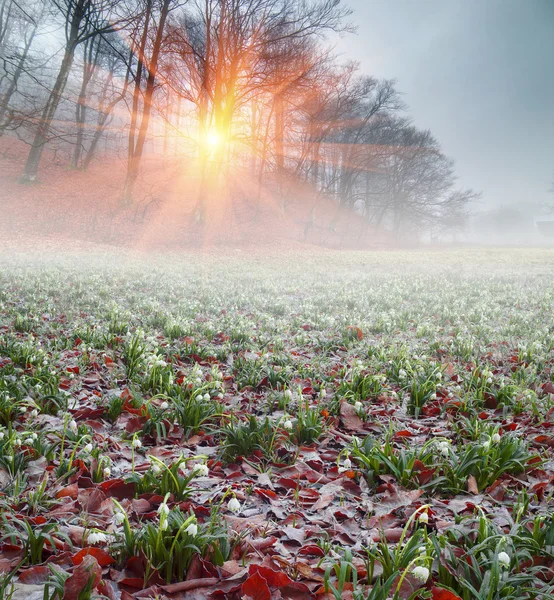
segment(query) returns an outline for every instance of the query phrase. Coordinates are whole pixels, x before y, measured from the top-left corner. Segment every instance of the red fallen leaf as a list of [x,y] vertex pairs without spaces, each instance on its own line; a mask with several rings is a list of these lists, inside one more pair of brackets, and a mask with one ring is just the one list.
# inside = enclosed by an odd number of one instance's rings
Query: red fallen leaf
[[44,565],[38,565],[21,571],[18,579],[19,583],[33,585],[41,584],[47,581],[52,573],[49,567]]
[[89,547],[83,549],[70,558],[74,565],[79,565],[84,559],[88,555],[93,556],[101,567],[105,567],[115,563],[116,562],[108,553],[101,549]]
[[115,479],[113,480],[105,481],[98,485],[104,491],[107,497],[114,497],[118,499],[122,499],[134,497],[135,493],[135,483],[128,483],[121,479]]
[[278,499],[278,495],[274,492],[272,490],[268,490],[257,488],[255,488],[255,492],[260,496],[269,500],[276,500]]
[[104,356],[104,361],[107,367],[108,366],[112,366],[114,363],[114,361],[107,355]]
[[98,592],[110,600],[117,600],[117,594],[112,586],[111,582],[101,581],[97,587]]
[[159,586],[162,590],[170,594],[174,594],[180,592],[188,591],[196,589],[205,587],[209,587],[218,583],[220,579],[213,577],[207,577],[205,578],[193,579],[173,584]]
[[458,595],[446,589],[437,587],[433,587],[431,591],[433,600],[463,600]]
[[125,388],[122,392],[120,398],[125,401],[129,399],[132,399],[132,395],[128,388]]
[[122,408],[125,411],[140,417],[144,417],[149,418],[150,416],[147,409],[145,405],[141,405],[138,409],[134,408],[127,398]]
[[362,340],[364,336],[362,331],[359,327],[353,326],[348,326],[346,331],[350,332],[355,333],[356,336],[358,340]]
[[308,544],[301,547],[298,553],[303,555],[320,556],[320,557],[326,555],[323,549],[315,544]]
[[551,382],[547,382],[541,386],[544,392],[550,394],[554,394],[554,384]]
[[260,573],[256,572],[247,579],[242,585],[242,593],[253,600],[271,600],[271,593],[266,580]]
[[87,555],[80,564],[76,566],[71,576],[65,581],[63,600],[78,600],[81,593],[85,588],[93,590],[100,582],[102,578],[102,570],[96,559],[92,555]]
[[124,585],[139,590],[143,589],[144,585],[144,579],[137,577],[127,577],[118,581],[118,585]]
[[535,437],[534,441],[539,444],[544,445],[551,447],[554,447],[554,438],[551,437],[546,435],[540,435]]
[[479,493],[478,487],[476,479],[473,475],[469,475],[467,484],[468,492],[473,494],[476,495]]
[[271,537],[257,539],[255,540],[251,540],[248,542],[251,547],[257,550],[262,550],[268,548],[272,546],[277,542],[277,538],[273,536],[269,536]]
[[393,439],[396,438],[412,437],[414,434],[411,432],[407,430],[402,430],[397,432],[396,432],[393,437]]
[[68,366],[66,369],[67,372],[75,374],[79,374],[79,366],[75,365],[73,366]]
[[63,377],[60,379],[59,385],[60,389],[65,390],[67,390],[71,388],[72,382],[70,379]]
[[78,484],[74,483],[65,487],[61,489],[56,492],[56,498],[70,497],[72,499],[77,499],[78,495]]
[[35,525],[41,525],[47,522],[47,520],[44,516],[40,515],[39,516],[33,517],[27,517],[27,520],[30,524]]
[[348,402],[343,399],[340,404],[340,420],[344,428],[349,431],[360,431],[363,427],[363,422],[357,414],[357,412],[354,406]]
[[278,571],[262,565],[251,564],[249,568],[249,575],[253,575],[258,572],[265,579],[269,586],[281,588],[290,585],[294,583],[292,579],[282,571]]

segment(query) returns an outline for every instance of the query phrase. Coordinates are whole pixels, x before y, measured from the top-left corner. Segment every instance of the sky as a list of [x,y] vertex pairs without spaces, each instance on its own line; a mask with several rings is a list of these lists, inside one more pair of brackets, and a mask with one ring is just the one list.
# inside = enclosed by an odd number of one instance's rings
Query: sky
[[432,131],[447,155],[455,159],[460,185],[482,191],[484,204],[479,209],[532,202],[554,202],[554,194],[547,193],[554,178],[554,0],[344,0],[354,10],[351,20],[358,28],[357,34],[345,36],[338,41],[337,50],[344,58],[359,61],[363,72],[382,78],[395,79],[415,125]]

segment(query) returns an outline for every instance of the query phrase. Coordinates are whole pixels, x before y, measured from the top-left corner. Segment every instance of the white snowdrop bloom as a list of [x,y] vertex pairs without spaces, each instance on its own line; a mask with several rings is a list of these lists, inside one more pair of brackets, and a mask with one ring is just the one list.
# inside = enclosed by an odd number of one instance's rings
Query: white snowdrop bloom
[[108,537],[105,533],[92,531],[94,532],[89,533],[88,537],[87,538],[87,542],[92,545],[94,545],[98,543],[104,543],[108,541]]
[[167,520],[163,520],[165,521],[160,522],[160,528],[163,532],[164,531],[168,529],[168,524]]
[[195,476],[207,476],[209,473],[209,469],[207,465],[205,464],[195,464],[193,468],[193,472]]
[[483,447],[486,451],[487,450],[489,449],[491,444],[490,440],[488,440],[483,443]]
[[491,384],[492,382],[492,378],[490,377],[489,376],[486,380],[487,385],[488,384]]
[[14,447],[20,447],[22,444],[22,440],[20,438],[16,438],[13,443]]
[[511,559],[508,553],[507,553],[503,551],[498,554],[498,560],[499,564],[503,567],[508,568],[510,567]]
[[444,441],[443,441],[438,444],[438,449],[440,453],[444,456],[448,456],[449,454],[450,447],[448,442]]
[[347,458],[343,461],[343,465],[344,469],[348,470],[351,469],[352,465],[351,459]]
[[221,400],[222,398],[223,400],[224,395],[223,393],[219,393],[216,397]]
[[38,415],[38,411],[37,409],[33,409],[30,414],[30,415],[32,418],[36,418]]
[[194,537],[195,536],[197,535],[198,531],[198,527],[196,523],[191,523],[186,529],[185,531],[190,535]]
[[168,513],[169,515],[170,510],[168,506],[165,502],[164,502],[160,504],[157,511],[158,513],[159,514],[167,517]]
[[323,387],[320,391],[320,396],[321,398],[325,398],[327,395],[326,389],[324,388]]
[[21,414],[25,414],[27,412],[27,408],[23,406],[19,408],[19,410]]
[[209,401],[210,399],[210,395],[209,393],[205,393],[203,397],[204,401]]
[[283,427],[288,430],[290,430],[293,428],[293,424],[291,420],[290,419],[286,419],[283,423]]
[[160,406],[160,409],[162,410],[166,410],[170,407],[169,406],[168,402],[164,401]]
[[437,399],[437,395],[438,394],[435,393],[431,394],[430,399],[431,401],[435,401]]
[[28,446],[33,444],[34,441],[32,437],[30,437],[25,440],[24,439],[24,444]]
[[110,477],[111,475],[111,470],[109,467],[105,467],[103,470],[103,475],[106,479]]
[[125,514],[122,512],[115,512],[114,515],[114,521],[118,524],[122,524],[125,520]]
[[159,474],[161,470],[159,465],[156,463],[152,463],[151,465],[151,469],[152,471],[155,475]]
[[292,391],[290,389],[286,389],[284,392],[284,397],[288,399],[291,399],[292,397]]
[[140,440],[138,438],[134,438],[136,439],[133,439],[132,444],[133,448],[137,449],[141,448],[142,444]]
[[363,403],[359,401],[356,401],[354,405],[354,407],[357,411],[361,411],[363,408]]
[[93,449],[93,446],[90,442],[83,447],[84,453],[85,451],[88,455],[89,454],[91,453]]
[[499,433],[494,433],[491,438],[491,441],[496,444],[500,442],[501,441],[501,437]]
[[416,579],[417,579],[422,582],[426,582],[428,580],[429,576],[430,573],[428,568],[421,566],[416,566],[412,571],[412,573]]
[[73,433],[77,433],[78,428],[77,424],[75,420],[71,420],[68,426],[71,432]]
[[398,375],[399,373],[399,377],[403,379],[404,378],[406,378],[407,374],[405,370],[404,369],[400,369]]
[[229,501],[227,505],[228,509],[232,512],[236,513],[240,512],[241,508],[240,502],[234,497],[229,500]]
[[420,523],[427,524],[429,521],[429,516],[427,512],[421,512],[418,516],[418,520]]
[[3,440],[5,437],[5,433],[2,431],[0,431],[0,440]]

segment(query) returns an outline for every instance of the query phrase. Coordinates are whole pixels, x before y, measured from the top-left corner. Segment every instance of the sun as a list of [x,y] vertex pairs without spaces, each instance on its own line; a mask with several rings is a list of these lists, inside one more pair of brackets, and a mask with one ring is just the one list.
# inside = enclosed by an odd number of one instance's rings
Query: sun
[[222,136],[217,130],[213,129],[207,133],[206,138],[206,144],[209,148],[214,149],[221,145],[222,141]]

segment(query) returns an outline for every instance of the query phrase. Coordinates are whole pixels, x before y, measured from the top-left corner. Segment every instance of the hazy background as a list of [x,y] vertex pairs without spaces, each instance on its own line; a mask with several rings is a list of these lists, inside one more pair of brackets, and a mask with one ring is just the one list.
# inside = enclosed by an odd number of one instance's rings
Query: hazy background
[[345,36],[337,43],[337,50],[360,62],[363,70],[379,77],[394,78],[418,126],[431,129],[442,144],[446,154],[455,158],[461,183],[483,191],[484,208],[528,202],[553,202],[548,190],[554,177],[554,0],[349,0],[354,13],[352,19],[358,28],[358,34]]

